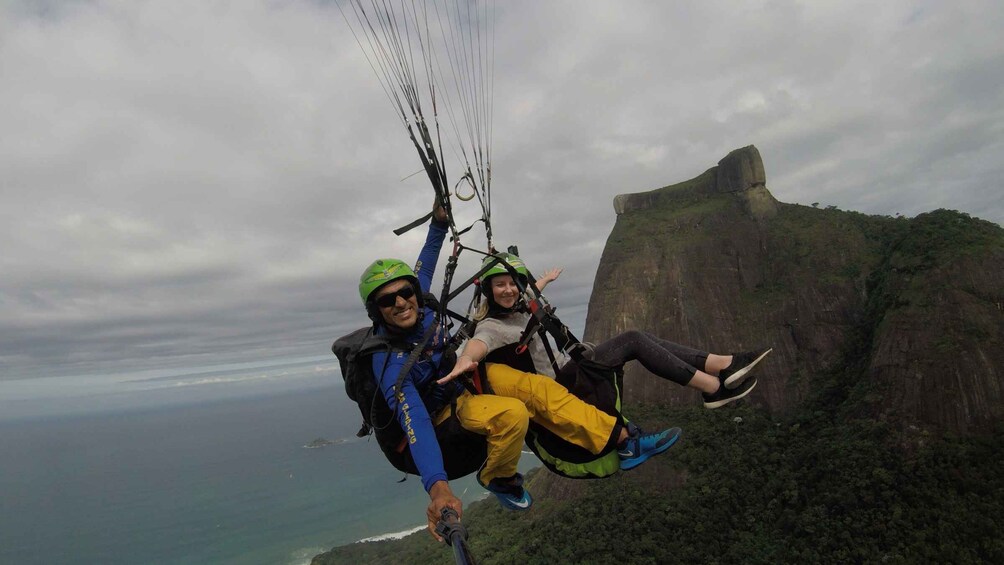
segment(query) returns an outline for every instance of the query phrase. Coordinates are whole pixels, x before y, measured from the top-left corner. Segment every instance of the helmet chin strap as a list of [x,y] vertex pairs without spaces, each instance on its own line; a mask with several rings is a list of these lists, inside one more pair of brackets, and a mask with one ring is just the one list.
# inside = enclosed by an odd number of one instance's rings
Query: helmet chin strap
[[489,307],[489,315],[506,315],[511,314],[517,312],[515,307],[508,308],[504,308],[496,304],[491,304]]

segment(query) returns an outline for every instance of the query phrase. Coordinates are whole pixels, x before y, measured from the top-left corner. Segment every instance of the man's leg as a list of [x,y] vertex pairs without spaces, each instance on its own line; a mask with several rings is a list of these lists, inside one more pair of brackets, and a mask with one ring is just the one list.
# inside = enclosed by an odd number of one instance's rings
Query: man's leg
[[493,478],[515,476],[529,420],[529,414],[523,403],[516,399],[493,395],[475,395],[465,392],[456,401],[458,418],[462,427],[468,430],[486,436],[488,450],[487,459],[479,475],[479,480],[484,484],[488,484]]
[[487,394],[475,395],[465,392],[456,401],[458,420],[465,429],[484,435],[487,443],[487,458],[478,475],[478,482],[495,495],[504,508],[518,511],[530,509],[533,498],[523,488],[523,478],[516,470],[529,421],[529,415],[525,406],[517,399]]

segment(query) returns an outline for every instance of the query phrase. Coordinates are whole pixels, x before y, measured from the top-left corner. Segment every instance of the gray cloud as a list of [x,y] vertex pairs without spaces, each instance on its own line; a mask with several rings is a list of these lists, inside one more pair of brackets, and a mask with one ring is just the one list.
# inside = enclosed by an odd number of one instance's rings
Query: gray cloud
[[[355,290],[357,273],[375,256],[415,256],[423,234],[395,238],[389,231],[424,213],[432,195],[419,170],[411,143],[333,3],[80,2],[8,2],[0,5],[0,198],[0,378],[107,372],[325,354],[334,335],[365,322]],[[495,234],[498,244],[517,243],[532,268],[567,267],[550,298],[566,312],[581,315],[614,214],[610,202],[617,193],[644,191],[694,177],[734,148],[755,143],[764,157],[770,189],[782,201],[821,204],[879,214],[914,214],[941,206],[1004,223],[1001,153],[1004,136],[1004,45],[995,39],[1004,24],[1004,8],[990,1],[955,2],[697,3],[499,2],[497,19],[493,170]],[[477,212],[458,204],[459,222],[472,222]],[[460,274],[473,270],[477,259],[465,259]],[[481,245],[477,234],[464,243]]]

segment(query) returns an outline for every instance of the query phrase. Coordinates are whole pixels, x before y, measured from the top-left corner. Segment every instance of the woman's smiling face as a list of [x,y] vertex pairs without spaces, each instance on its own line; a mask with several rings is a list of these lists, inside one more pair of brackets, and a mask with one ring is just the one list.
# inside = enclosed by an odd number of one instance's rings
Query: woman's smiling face
[[512,308],[515,304],[519,296],[519,290],[513,280],[512,276],[507,274],[502,274],[492,277],[489,281],[489,283],[495,303],[504,309]]

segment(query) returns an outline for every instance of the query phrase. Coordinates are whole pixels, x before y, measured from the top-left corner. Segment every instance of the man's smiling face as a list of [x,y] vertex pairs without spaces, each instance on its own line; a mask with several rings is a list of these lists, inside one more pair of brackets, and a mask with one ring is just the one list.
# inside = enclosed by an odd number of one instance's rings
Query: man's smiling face
[[[387,326],[404,330],[410,330],[418,321],[418,306],[417,297],[414,293],[411,282],[406,279],[399,279],[385,285],[376,291],[374,298],[384,322]],[[389,300],[393,296],[393,303]],[[404,297],[410,292],[410,296]]]

